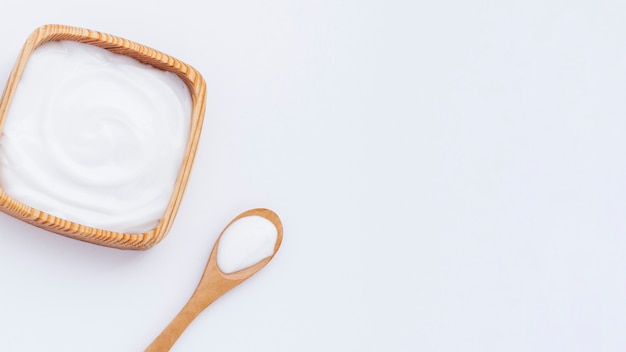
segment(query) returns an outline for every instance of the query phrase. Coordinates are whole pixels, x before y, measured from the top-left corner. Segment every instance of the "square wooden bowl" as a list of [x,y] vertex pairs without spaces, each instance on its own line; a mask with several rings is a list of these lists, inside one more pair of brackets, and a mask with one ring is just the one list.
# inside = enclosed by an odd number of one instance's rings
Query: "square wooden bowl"
[[0,211],[4,212],[26,222],[49,231],[72,238],[100,245],[122,249],[144,250],[154,246],[168,233],[178,209],[188,180],[198,144],[205,111],[206,85],[200,73],[190,66],[174,58],[156,50],[122,38],[86,29],[60,25],[45,25],[35,30],[26,41],[11,73],[0,101],[0,135],[10,103],[27,62],[31,54],[37,47],[46,42],[68,40],[92,45],[103,48],[117,54],[128,56],[142,63],[150,65],[161,70],[170,72],[180,77],[189,89],[192,99],[191,121],[189,138],[187,142],[185,155],[176,180],[175,186],[164,215],[154,229],[140,234],[128,234],[90,227],[60,218],[31,207],[12,198],[0,188]]

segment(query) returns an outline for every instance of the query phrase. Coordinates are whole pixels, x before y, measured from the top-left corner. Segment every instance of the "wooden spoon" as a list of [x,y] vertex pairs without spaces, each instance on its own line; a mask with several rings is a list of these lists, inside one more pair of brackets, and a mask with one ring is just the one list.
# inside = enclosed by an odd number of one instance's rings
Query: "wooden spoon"
[[[221,233],[215,243],[203,275],[195,291],[189,300],[179,313],[163,331],[147,348],[145,352],[162,352],[169,351],[183,332],[200,313],[212,303],[224,294],[262,269],[274,256],[281,245],[283,234],[282,224],[277,214],[270,210],[258,208],[246,211],[234,218]],[[263,217],[273,223],[277,230],[277,238],[272,255],[249,267],[229,274],[222,273],[217,264],[217,250],[224,231],[236,221],[244,217],[257,215]]]

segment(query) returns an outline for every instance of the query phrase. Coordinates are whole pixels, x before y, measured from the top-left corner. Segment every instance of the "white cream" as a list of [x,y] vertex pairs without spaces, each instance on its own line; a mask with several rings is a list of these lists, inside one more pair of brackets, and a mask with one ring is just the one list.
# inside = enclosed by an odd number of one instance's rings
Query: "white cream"
[[153,229],[162,217],[168,204],[183,159],[190,128],[191,108],[191,97],[187,87],[179,77],[124,56],[90,45],[67,41],[47,43],[36,49],[29,59],[9,108],[0,139],[0,186],[10,196],[32,207],[74,222],[102,229],[128,233],[141,233]]
[[254,215],[242,218],[232,223],[223,233],[219,241],[217,252],[217,263],[220,270],[224,273],[232,273],[249,267],[272,255],[273,254],[278,235],[278,231],[272,222],[263,217]]

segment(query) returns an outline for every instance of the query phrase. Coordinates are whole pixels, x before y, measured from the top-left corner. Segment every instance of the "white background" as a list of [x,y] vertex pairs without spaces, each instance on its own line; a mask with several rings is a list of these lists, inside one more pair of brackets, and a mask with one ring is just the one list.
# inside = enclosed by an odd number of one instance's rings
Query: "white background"
[[208,85],[206,120],[193,172],[178,217],[169,235],[157,246],[145,252],[120,251],[78,242],[39,230],[0,213],[0,351],[142,351],[173,317],[194,290],[216,236],[232,217],[251,207],[270,207],[280,214],[286,227],[283,248],[266,269],[215,303],[194,322],[174,347],[178,351],[626,351],[626,36],[624,1],[210,1],[110,0],[105,2],[4,0],[0,24],[0,81],[5,82],[25,38],[38,26],[48,23],[68,24],[112,33],[159,49],[193,65],[204,75]]

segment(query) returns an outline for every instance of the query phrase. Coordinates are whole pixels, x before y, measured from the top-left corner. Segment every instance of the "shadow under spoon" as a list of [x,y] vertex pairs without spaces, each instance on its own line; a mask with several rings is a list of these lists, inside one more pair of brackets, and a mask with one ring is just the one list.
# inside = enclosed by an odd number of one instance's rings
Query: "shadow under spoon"
[[[271,261],[281,245],[283,234],[283,226],[277,214],[270,210],[260,208],[246,211],[234,218],[224,229],[216,241],[213,248],[203,275],[195,291],[189,300],[178,314],[153,342],[147,347],[146,352],[168,352],[187,327],[202,311],[224,294],[256,273]],[[249,216],[259,216],[268,220],[276,227],[277,237],[272,254],[255,264],[243,269],[230,273],[225,273],[220,270],[217,263],[217,254],[220,241],[226,230],[236,221]]]

